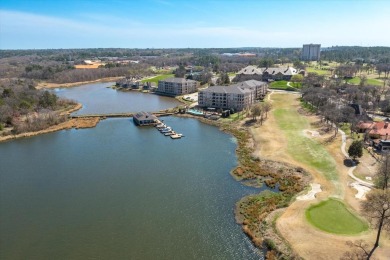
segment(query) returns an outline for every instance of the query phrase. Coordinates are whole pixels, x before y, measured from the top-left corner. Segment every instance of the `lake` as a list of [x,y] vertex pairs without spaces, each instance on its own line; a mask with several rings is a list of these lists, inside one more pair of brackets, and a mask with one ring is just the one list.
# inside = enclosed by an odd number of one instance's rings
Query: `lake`
[[149,112],[154,112],[171,108],[181,105],[182,103],[173,98],[158,95],[149,93],[144,93],[137,91],[121,91],[110,88],[116,83],[112,82],[106,83],[96,83],[84,85],[78,87],[64,88],[59,88],[51,90],[60,97],[75,100],[83,104],[83,108],[80,110],[73,113],[75,115],[113,113],[137,112],[143,110]]
[[176,140],[164,136],[153,127],[136,127],[130,118],[108,119],[100,122],[96,128],[61,131],[29,138],[0,143],[0,259],[262,259],[261,251],[255,248],[236,223],[234,217],[235,203],[244,196],[259,192],[260,189],[245,186],[235,180],[229,173],[237,164],[235,152],[236,144],[234,138],[215,127],[204,124],[195,119],[172,117],[163,117],[164,122],[186,137]]

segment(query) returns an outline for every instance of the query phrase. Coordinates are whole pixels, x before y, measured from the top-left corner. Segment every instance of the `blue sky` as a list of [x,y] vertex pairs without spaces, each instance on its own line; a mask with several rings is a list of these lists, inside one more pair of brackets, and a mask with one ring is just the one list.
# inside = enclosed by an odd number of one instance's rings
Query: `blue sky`
[[243,47],[299,47],[304,43],[320,43],[324,46],[345,45],[376,46],[390,46],[390,1],[384,0],[244,0],[216,0],[212,1],[200,0],[187,1],[183,0],[70,0],[0,0],[0,49],[86,48],[107,48],[111,47],[130,48]]

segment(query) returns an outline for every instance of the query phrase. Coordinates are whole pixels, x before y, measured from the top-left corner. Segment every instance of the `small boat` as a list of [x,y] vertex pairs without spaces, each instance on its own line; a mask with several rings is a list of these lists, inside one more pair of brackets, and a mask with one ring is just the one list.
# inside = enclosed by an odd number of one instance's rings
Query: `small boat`
[[168,136],[176,134],[174,131],[171,131],[163,134],[166,136]]
[[182,136],[182,134],[174,134],[169,136],[173,139],[180,139]]
[[160,131],[162,133],[167,133],[172,131],[173,130],[169,127],[166,128]]
[[158,131],[171,130],[173,129],[169,127],[169,126],[167,127],[166,127],[158,129]]
[[162,123],[161,123],[155,126],[157,127],[155,128],[160,129],[168,127],[164,124]]

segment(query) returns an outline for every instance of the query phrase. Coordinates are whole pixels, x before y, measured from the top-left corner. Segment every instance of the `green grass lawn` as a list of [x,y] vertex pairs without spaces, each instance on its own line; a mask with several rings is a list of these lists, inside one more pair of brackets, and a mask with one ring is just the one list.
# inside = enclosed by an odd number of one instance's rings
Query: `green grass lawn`
[[158,81],[161,80],[172,77],[174,77],[174,74],[161,74],[163,75],[159,75],[152,78],[143,80],[141,81],[142,83],[149,82],[153,82],[157,85],[158,85]]
[[270,87],[271,88],[277,88],[284,89],[288,88],[287,84],[288,82],[283,80],[281,81],[275,81],[271,82]]
[[359,218],[349,210],[346,207],[341,201],[333,199],[329,199],[316,205],[311,206],[307,209],[305,214],[308,221],[315,226],[320,229],[327,232],[336,234],[340,234],[351,235],[360,233],[368,229],[368,224]]
[[307,67],[306,70],[306,72],[311,73],[316,73],[320,75],[326,75],[330,76],[331,74],[331,72],[327,70],[318,69],[311,67]]
[[[383,86],[383,82],[379,80],[375,79],[367,79],[367,85],[382,86]],[[356,85],[359,85],[360,82],[360,78],[358,77],[353,77],[355,78],[349,79],[346,81],[350,84]]]
[[273,112],[279,127],[284,133],[287,139],[287,151],[296,161],[301,162],[323,174],[328,180],[338,180],[338,173],[336,169],[336,163],[334,159],[322,145],[314,139],[307,137],[303,132],[304,129],[309,129],[310,125],[307,119],[298,113],[291,105],[291,95],[273,94],[272,98],[274,102],[274,108]]

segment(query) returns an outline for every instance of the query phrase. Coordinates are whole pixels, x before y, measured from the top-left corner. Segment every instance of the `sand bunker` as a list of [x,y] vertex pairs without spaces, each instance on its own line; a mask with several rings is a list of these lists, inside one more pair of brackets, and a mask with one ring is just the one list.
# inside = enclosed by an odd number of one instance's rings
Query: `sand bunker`
[[357,182],[354,182],[349,185],[349,186],[357,190],[358,191],[356,195],[354,196],[358,199],[362,199],[361,200],[365,199],[365,194],[371,190],[369,187],[364,186]]
[[320,135],[321,134],[317,131],[311,130],[304,129],[306,130],[303,130],[303,132],[306,136],[311,137],[319,137]]
[[316,194],[322,191],[321,186],[320,184],[315,183],[311,183],[311,191],[309,191],[306,195],[302,195],[297,197],[297,200],[314,200]]

